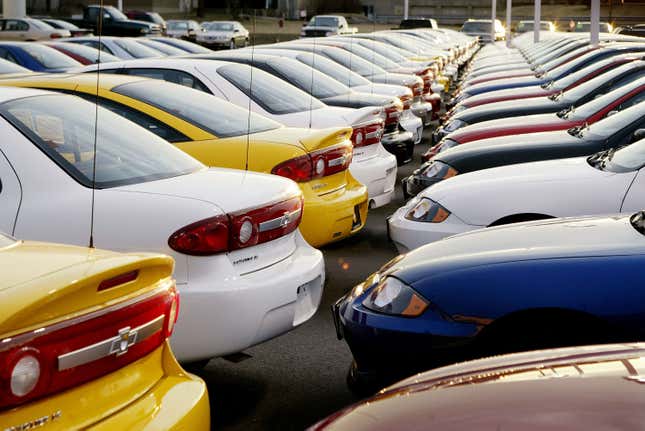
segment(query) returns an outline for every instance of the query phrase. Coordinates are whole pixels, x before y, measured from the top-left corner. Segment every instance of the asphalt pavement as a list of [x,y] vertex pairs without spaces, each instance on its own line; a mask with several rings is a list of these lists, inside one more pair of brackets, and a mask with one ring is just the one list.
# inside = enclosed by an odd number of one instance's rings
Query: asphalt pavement
[[397,254],[395,247],[387,240],[385,218],[396,210],[403,202],[400,180],[420,165],[420,155],[428,146],[421,144],[416,148],[414,161],[399,168],[395,199],[389,205],[370,211],[366,225],[356,236],[322,248],[326,265],[326,282],[320,308],[311,320],[287,334],[249,349],[235,358],[212,360],[199,375],[207,382],[211,403],[212,430],[302,430],[339,409],[358,400],[347,388],[345,379],[351,360],[351,354],[346,344],[336,338],[330,307],[338,298]]

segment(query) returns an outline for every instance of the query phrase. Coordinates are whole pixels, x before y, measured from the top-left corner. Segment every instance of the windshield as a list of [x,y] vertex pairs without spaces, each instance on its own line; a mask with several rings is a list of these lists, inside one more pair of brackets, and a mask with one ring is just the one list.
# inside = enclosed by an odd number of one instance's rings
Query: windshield
[[182,21],[175,21],[173,22],[167,22],[167,29],[170,30],[180,31],[183,30],[188,30],[188,22]]
[[176,55],[185,55],[187,51],[183,51],[183,50],[176,47],[159,42],[143,38],[139,38],[134,41],[145,46],[153,49],[169,56]]
[[283,79],[317,98],[325,98],[347,94],[351,91],[348,87],[321,72],[312,68],[305,68],[296,61],[276,60],[268,60],[266,63],[279,73]]
[[230,32],[234,30],[234,25],[231,23],[211,22],[203,25],[203,28],[208,31],[225,31]]
[[361,45],[383,56],[392,61],[399,62],[403,62],[407,61],[406,57],[400,54],[400,48],[397,48],[380,43],[364,39],[362,40]]
[[220,138],[243,135],[277,129],[282,126],[279,123],[248,111],[233,104],[201,91],[159,80],[147,80],[116,86],[112,91],[147,103],[176,116],[205,130]]
[[463,24],[462,29],[463,32],[491,32],[491,22],[472,21],[468,21]]
[[[590,22],[578,22],[575,28],[575,32],[590,32],[590,28],[591,26]],[[611,27],[608,23],[604,22],[600,22],[599,25],[599,31],[602,32],[610,33],[612,31]]]
[[65,22],[67,21],[57,20],[48,20],[48,22],[51,26],[52,23],[57,26],[55,27],[69,30],[79,30],[79,27],[71,23]]
[[580,135],[587,137],[591,140],[605,139],[619,132],[645,117],[645,102],[641,102],[630,107],[618,113],[603,119],[593,124]]
[[73,178],[87,187],[92,186],[94,160],[96,160],[95,188],[105,188],[169,178],[193,172],[203,168],[202,164],[157,136],[143,128],[109,111],[75,96],[57,94],[28,97],[9,101],[0,105],[0,113]]
[[369,61],[385,70],[391,70],[399,68],[398,64],[382,56],[377,53],[358,44],[354,44],[350,43],[345,45],[344,48],[352,53],[353,53],[368,61]]
[[159,42],[180,48],[186,52],[193,53],[212,53],[212,51],[206,48],[191,42],[179,39],[163,38],[155,38],[154,40]]
[[382,68],[360,57],[340,48],[321,51],[321,53],[362,76],[368,76],[386,74],[387,72]]
[[630,145],[621,148],[614,152],[609,154],[605,167],[605,169],[614,172],[621,172],[637,170],[645,166],[645,138]]
[[312,110],[326,107],[323,103],[294,86],[281,79],[259,69],[240,64],[233,64],[218,68],[217,72],[264,109],[270,113],[279,115]]
[[348,69],[329,59],[319,55],[309,54],[301,54],[296,57],[299,61],[325,74],[350,87],[353,87],[363,85],[371,85],[370,81],[358,74]]
[[164,56],[164,54],[154,49],[145,46],[133,40],[126,39],[122,38],[113,39],[114,43],[125,51],[133,57],[136,58],[148,58]]
[[44,67],[48,69],[60,69],[77,67],[81,66],[81,64],[68,56],[50,47],[32,43],[21,45],[21,47],[27,54]]
[[99,53],[101,63],[106,63],[110,62],[121,61],[122,60],[104,51],[100,52],[100,51],[94,48],[84,45],[73,43],[59,43],[54,45],[64,50],[80,56],[84,58],[93,63],[97,63],[99,59]]
[[[604,108],[608,106],[615,101],[634,91],[636,89],[645,85],[645,78],[643,78],[630,85],[626,85],[618,88],[615,90],[594,99],[574,109],[571,113],[566,116],[567,119],[584,120],[599,112]],[[645,100],[645,91],[641,91],[626,100],[622,101],[620,106],[613,108],[614,111],[619,111],[624,104],[630,106]]]
[[55,28],[47,23],[46,22],[34,19],[28,19],[30,20],[25,20],[31,25],[32,25],[38,29],[43,30],[55,30]]
[[337,27],[338,25],[338,19],[334,17],[315,17],[310,20],[309,25],[314,26],[333,27]]
[[[593,97],[598,97],[599,94],[603,94],[613,89],[638,79],[640,75],[627,72],[634,66],[627,64],[613,69],[567,91],[563,94],[562,103],[566,105],[576,105],[582,102],[584,103]],[[622,75],[626,75],[616,81],[614,80]]]
[[112,19],[116,20],[117,21],[124,21],[128,20],[127,16],[117,9],[118,8],[112,7],[105,7],[104,10],[111,15]]

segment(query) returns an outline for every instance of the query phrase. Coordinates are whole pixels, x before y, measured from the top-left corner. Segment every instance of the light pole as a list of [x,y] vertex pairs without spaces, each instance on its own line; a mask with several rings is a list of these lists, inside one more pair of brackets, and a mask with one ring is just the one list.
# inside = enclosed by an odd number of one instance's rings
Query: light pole
[[506,9],[506,26],[507,24],[506,33],[506,43],[507,47],[511,48],[511,33],[512,11],[512,0],[507,0]]
[[591,0],[590,33],[590,42],[592,46],[597,46],[599,42],[599,31],[600,9],[600,0]]
[[496,10],[496,0],[491,0],[491,41],[493,44],[496,40],[495,35],[495,30]]
[[26,16],[26,0],[3,0],[3,16],[6,18],[18,18]]
[[409,0],[404,0],[404,4],[403,19],[407,20],[409,16]]
[[541,10],[541,0],[535,0],[534,7],[534,43],[538,43],[540,40],[540,32]]

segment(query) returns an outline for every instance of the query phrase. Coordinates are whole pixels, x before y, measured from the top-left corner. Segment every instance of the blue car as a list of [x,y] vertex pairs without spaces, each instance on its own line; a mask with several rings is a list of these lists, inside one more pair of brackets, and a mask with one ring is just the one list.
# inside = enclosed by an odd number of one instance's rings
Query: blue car
[[639,212],[633,215],[556,219],[489,228],[455,236],[424,246],[392,260],[332,305],[337,335],[348,343],[354,358],[348,377],[349,388],[361,392],[377,388],[414,372],[457,361],[496,354],[564,346],[638,340],[645,336],[645,288],[640,284],[645,278],[645,212]]
[[29,42],[0,42],[0,57],[30,70],[38,72],[63,72],[75,68],[82,67],[83,65],[70,57],[51,47],[37,43]]
[[621,43],[613,45],[606,45],[571,60],[566,63],[551,70],[533,75],[521,77],[498,79],[483,82],[462,88],[460,93],[454,98],[450,106],[454,106],[472,96],[498,90],[526,87],[529,86],[542,85],[562,78],[565,76],[604,59],[622,54],[637,52],[645,52],[645,44],[629,43]]

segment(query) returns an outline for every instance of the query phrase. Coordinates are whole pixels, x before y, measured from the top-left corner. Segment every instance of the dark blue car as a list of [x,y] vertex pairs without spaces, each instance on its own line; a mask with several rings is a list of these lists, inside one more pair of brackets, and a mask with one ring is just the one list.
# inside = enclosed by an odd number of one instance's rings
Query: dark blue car
[[607,45],[580,56],[547,72],[529,76],[512,78],[499,79],[483,82],[466,87],[462,89],[452,102],[451,107],[472,96],[498,90],[524,87],[545,84],[560,79],[565,76],[604,59],[622,54],[637,52],[645,52],[645,44],[635,43],[621,43],[613,45]]
[[4,59],[36,72],[63,72],[73,68],[82,67],[82,64],[55,49],[48,46],[32,42],[0,42],[0,58]]
[[503,353],[553,347],[644,339],[645,331],[645,288],[640,284],[645,277],[645,214],[640,212],[632,215],[547,220],[485,229],[455,236],[422,247],[394,259],[335,303],[332,308],[338,336],[346,339],[354,358],[348,377],[350,388],[357,390],[373,389],[414,372],[461,360]]

